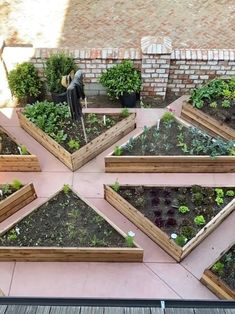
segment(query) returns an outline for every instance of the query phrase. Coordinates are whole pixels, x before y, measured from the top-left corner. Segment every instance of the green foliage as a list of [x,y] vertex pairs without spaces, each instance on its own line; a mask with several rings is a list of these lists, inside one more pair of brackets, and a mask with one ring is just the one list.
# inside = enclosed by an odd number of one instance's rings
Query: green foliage
[[205,219],[203,215],[199,215],[195,217],[194,220],[195,224],[199,226],[205,225],[206,223]]
[[22,182],[16,179],[12,181],[14,182],[11,183],[12,188],[16,190],[18,190],[23,186]]
[[130,114],[129,110],[127,109],[129,108],[123,108],[121,112],[121,117],[125,118],[129,116]]
[[79,141],[72,139],[68,142],[68,145],[71,149],[76,150],[78,150],[80,148],[80,144]]
[[233,190],[229,190],[226,192],[226,196],[233,197],[234,197],[235,193]]
[[129,60],[126,60],[121,63],[113,66],[113,67],[108,69],[101,74],[100,79],[100,83],[107,89],[107,93],[111,98],[115,98],[117,99],[124,94],[130,94],[134,92],[139,92],[141,88],[141,76],[139,71],[134,68],[133,62]]
[[217,108],[217,102],[215,101],[211,103],[210,102],[209,107],[213,108]]
[[230,101],[226,99],[222,102],[221,106],[224,108],[230,108],[231,106]]
[[190,211],[190,209],[186,206],[183,205],[179,207],[178,210],[180,213],[184,214]]
[[16,229],[12,229],[9,233],[7,237],[7,238],[9,241],[13,240],[13,241],[17,239],[17,234],[15,230]]
[[65,141],[66,141],[67,137],[67,134],[63,131],[65,130],[60,130],[56,133],[53,133],[52,135],[56,142],[61,143]]
[[29,154],[26,146],[24,145],[20,145],[19,148],[20,146],[20,151],[21,155],[28,155]]
[[161,121],[162,121],[167,124],[170,123],[175,120],[174,114],[168,111],[164,113],[161,119]]
[[6,184],[2,185],[2,191],[4,195],[8,195],[12,193],[11,185],[9,184]]
[[215,202],[216,202],[218,206],[222,205],[224,202],[223,198],[218,196],[217,196],[215,200]]
[[50,56],[46,62],[45,73],[47,85],[49,91],[55,93],[62,93],[66,91],[66,88],[61,84],[61,80],[62,76],[68,75],[72,70],[76,71],[77,68],[75,64],[74,59],[70,56],[64,53],[57,53],[59,54],[54,54]]
[[86,118],[86,122],[90,125],[93,126],[91,125],[99,124],[99,120],[97,115],[94,113],[89,113]]
[[36,69],[32,63],[28,62],[23,62],[25,63],[18,64],[15,69],[9,72],[8,77],[8,81],[9,87],[13,95],[19,99],[22,99],[30,97],[38,97],[41,93],[42,84],[37,73]]
[[125,238],[125,242],[128,247],[134,247],[134,237],[133,236],[127,235]]
[[64,184],[63,187],[63,191],[66,195],[67,194],[71,191],[71,188],[69,184]]
[[114,153],[112,153],[116,156],[121,156],[123,152],[123,151],[122,147],[118,146],[116,146],[114,150]]
[[197,204],[197,206],[202,204],[204,196],[203,195],[201,192],[196,192],[192,194],[192,201],[196,206]]
[[192,239],[196,234],[196,232],[194,228],[190,226],[182,226],[180,230],[181,231],[181,235],[182,235],[188,239]]
[[118,192],[120,188],[120,184],[119,183],[117,179],[113,185],[111,185],[112,189],[116,192]]
[[174,240],[176,244],[182,247],[186,244],[187,240],[187,238],[183,235],[178,235]]
[[224,264],[221,262],[220,261],[216,262],[212,267],[212,269],[216,274],[220,275],[223,275],[224,269]]
[[222,188],[215,188],[215,190],[216,196],[220,197],[224,197],[224,192]]

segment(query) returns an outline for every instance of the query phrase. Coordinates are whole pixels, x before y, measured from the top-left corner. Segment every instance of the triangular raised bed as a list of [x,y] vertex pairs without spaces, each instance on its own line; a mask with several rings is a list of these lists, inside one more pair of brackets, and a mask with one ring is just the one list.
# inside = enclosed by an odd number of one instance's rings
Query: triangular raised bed
[[18,220],[13,227],[2,232],[0,239],[0,260],[33,261],[89,261],[140,262],[143,258],[143,251],[135,242],[131,247],[127,244],[125,239],[126,235],[103,214],[97,209],[67,187],[64,188],[43,204],[26,216]]
[[216,294],[219,298],[229,300],[235,300],[235,271],[234,267],[235,259],[235,242],[229,248],[222,252],[216,261],[209,268],[205,270],[201,279],[201,282],[207,286],[212,292]]
[[[235,156],[230,154],[230,152],[225,154],[225,145],[230,145],[232,150],[233,149],[232,143],[218,142],[219,154],[214,152],[211,143],[214,143],[214,139],[193,127],[189,129],[190,125],[178,117],[174,117],[173,123],[167,127],[163,120],[163,116],[160,122],[150,128],[145,128],[138,134],[105,157],[105,172],[140,172],[147,173],[151,172],[172,173],[188,173],[235,172]],[[211,152],[215,155],[209,155],[200,150],[199,152],[200,145],[207,148],[210,141]],[[193,139],[199,139],[197,142]],[[223,149],[219,148],[223,145]]]
[[20,150],[17,148],[21,146],[16,142],[16,139],[9,134],[6,130],[1,127],[0,128],[0,149],[0,171],[9,171],[13,172],[18,171],[30,172],[37,171],[41,171],[39,161],[37,157],[29,152],[25,155],[20,154]]
[[[214,205],[214,198],[208,199],[209,205],[206,207],[205,203],[206,195],[212,197],[209,193],[213,192],[214,188],[202,187],[198,186],[178,187],[152,186],[130,186],[130,185],[118,187],[118,192],[109,186],[105,185],[105,199],[132,222],[175,259],[179,262],[185,257],[207,236],[235,209],[235,197],[224,197],[224,205],[218,206]],[[193,219],[197,216],[201,216],[203,213],[206,218],[203,224],[198,226]],[[202,205],[195,206],[191,200],[190,202],[190,197],[199,197]],[[189,210],[184,213],[179,212],[179,207],[183,205],[188,206]],[[198,189],[204,191],[197,194],[197,196],[193,196],[188,192],[194,190]],[[183,242],[181,247],[173,239],[177,236],[182,236],[177,240]],[[127,200],[121,195],[124,190],[128,191],[126,195]],[[187,233],[189,235],[187,239],[183,238],[182,235]],[[205,208],[209,208],[208,212],[203,212]],[[224,188],[226,192],[230,188]],[[185,226],[185,229],[180,229]],[[231,190],[235,191],[232,187]]]

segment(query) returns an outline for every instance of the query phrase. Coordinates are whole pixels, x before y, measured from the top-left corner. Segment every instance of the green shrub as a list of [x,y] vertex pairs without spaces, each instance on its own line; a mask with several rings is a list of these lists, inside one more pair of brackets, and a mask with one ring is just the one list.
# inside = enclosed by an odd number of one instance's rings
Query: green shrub
[[141,76],[139,71],[135,69],[134,64],[130,60],[126,60],[121,63],[113,66],[113,67],[108,69],[102,73],[100,78],[100,82],[105,88],[106,86],[108,96],[114,99],[117,99],[124,94],[130,94],[134,92],[140,92],[141,86]]
[[70,56],[64,53],[57,53],[59,54],[54,54],[50,56],[46,62],[45,73],[45,74],[48,90],[53,93],[62,93],[66,91],[66,88],[61,84],[61,80],[62,76],[68,75],[72,70],[76,71],[77,68],[75,64],[74,59]]
[[42,84],[37,72],[36,69],[32,63],[28,62],[23,62],[25,63],[18,64],[15,69],[9,72],[8,77],[8,81],[9,87],[13,95],[19,99],[19,100],[24,99],[30,97],[38,97],[41,93]]

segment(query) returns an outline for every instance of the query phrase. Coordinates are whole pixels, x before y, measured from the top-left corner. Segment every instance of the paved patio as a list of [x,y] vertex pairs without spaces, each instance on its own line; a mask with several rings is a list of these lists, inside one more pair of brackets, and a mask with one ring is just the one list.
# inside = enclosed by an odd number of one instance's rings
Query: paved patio
[[[5,221],[0,224],[0,231],[8,225],[14,222],[18,217],[31,211],[34,206],[42,203],[66,183],[72,185],[75,190],[90,201],[119,227],[127,233],[130,229],[136,233],[136,241],[144,250],[144,263],[83,263],[11,262],[0,262],[0,287],[6,295],[15,296],[88,297],[138,298],[187,299],[218,299],[210,291],[199,282],[201,276],[205,268],[209,266],[221,252],[229,246],[234,240],[235,211],[230,215],[223,223],[179,264],[175,262],[172,258],[103,199],[103,184],[113,183],[117,178],[121,184],[155,184],[174,185],[197,184],[225,186],[235,185],[235,174],[114,174],[104,174],[104,156],[111,152],[116,144],[111,147],[77,171],[73,173],[57,159],[20,128],[15,111],[11,108],[0,109],[0,125],[9,131],[19,142],[23,142],[31,152],[36,154],[39,158],[42,169],[42,173],[0,173],[0,183],[6,183],[17,177],[25,183],[30,182],[34,183],[38,196],[36,200]],[[137,129],[118,142],[118,146],[138,132],[145,125],[150,125],[156,122],[163,112],[163,109],[136,109],[137,115]],[[177,100],[173,106],[179,114],[180,104]],[[99,113],[103,109],[93,109]]]

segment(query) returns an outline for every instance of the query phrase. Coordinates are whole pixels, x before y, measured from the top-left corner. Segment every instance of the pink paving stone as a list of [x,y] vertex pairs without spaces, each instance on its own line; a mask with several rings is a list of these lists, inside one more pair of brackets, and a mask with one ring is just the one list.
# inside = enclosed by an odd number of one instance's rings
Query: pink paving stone
[[144,262],[165,262],[169,263],[170,262],[175,263],[175,260],[172,258],[156,244],[142,232],[133,224],[113,207],[109,203],[102,199],[96,199],[88,199],[91,204],[92,204],[103,213],[114,223],[122,230],[126,233],[129,231],[133,231],[136,235],[135,240],[137,244],[144,248]]
[[234,212],[228,216],[214,231],[181,262],[182,265],[196,277],[200,279],[205,269],[212,265],[216,259],[220,254],[222,252],[230,246],[235,240],[235,233],[234,229],[235,221],[235,212]]
[[23,183],[25,184],[33,182],[38,197],[50,197],[60,189],[66,184],[72,185],[73,177],[72,172],[65,173],[57,172],[52,173],[48,172],[40,172],[36,173],[26,172],[0,172],[0,184],[9,183],[15,179],[19,179]]
[[212,293],[202,284],[189,272],[185,268],[178,264],[156,263],[147,263],[146,266],[148,267],[157,275],[167,284],[173,289],[184,299],[199,299],[214,300],[219,299]]
[[0,111],[0,126],[4,126],[2,127],[9,126],[19,126],[19,123],[17,114],[15,109],[13,108],[1,108]]
[[0,262],[0,287],[3,292],[7,297],[8,295],[10,290],[11,282],[14,270],[15,264],[15,262]]
[[16,267],[12,283],[10,294],[12,296],[31,296],[82,297],[129,298],[168,298],[175,299],[179,297],[173,290],[143,264],[139,263],[47,263],[36,263],[16,263]]

